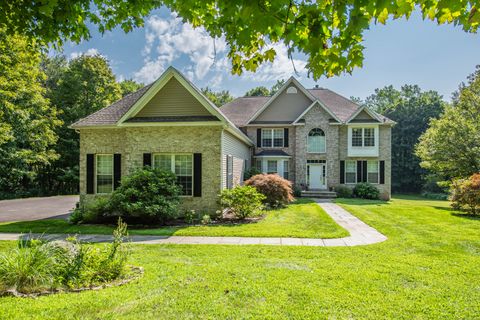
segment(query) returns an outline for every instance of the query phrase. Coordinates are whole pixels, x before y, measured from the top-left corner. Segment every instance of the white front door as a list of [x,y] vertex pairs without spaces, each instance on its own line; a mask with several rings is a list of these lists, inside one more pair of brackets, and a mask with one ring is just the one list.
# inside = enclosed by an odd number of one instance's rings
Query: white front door
[[312,189],[326,189],[326,168],[325,164],[309,164],[309,188]]

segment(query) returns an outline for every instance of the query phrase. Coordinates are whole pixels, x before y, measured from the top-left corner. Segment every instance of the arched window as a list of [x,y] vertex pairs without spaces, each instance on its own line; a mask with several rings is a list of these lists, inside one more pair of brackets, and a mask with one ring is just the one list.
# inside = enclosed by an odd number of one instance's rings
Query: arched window
[[323,130],[319,128],[313,128],[309,133],[307,139],[307,152],[312,153],[324,153],[326,150],[326,143],[325,134]]

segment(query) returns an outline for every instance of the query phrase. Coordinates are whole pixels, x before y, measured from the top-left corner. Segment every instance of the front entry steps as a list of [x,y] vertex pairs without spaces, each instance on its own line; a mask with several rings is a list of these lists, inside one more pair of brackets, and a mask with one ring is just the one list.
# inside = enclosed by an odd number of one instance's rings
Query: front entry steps
[[336,198],[337,196],[336,192],[324,190],[309,190],[307,191],[302,191],[301,196],[301,197],[316,198],[325,199],[329,199]]

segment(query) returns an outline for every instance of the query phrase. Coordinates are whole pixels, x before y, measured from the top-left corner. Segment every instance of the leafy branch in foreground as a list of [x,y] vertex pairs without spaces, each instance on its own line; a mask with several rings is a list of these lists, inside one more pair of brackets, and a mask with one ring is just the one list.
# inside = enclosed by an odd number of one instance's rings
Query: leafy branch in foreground
[[134,28],[143,26],[145,17],[153,10],[165,5],[195,27],[204,27],[212,37],[224,36],[230,48],[229,56],[234,74],[240,74],[244,71],[255,71],[262,63],[275,60],[276,52],[271,43],[283,43],[287,48],[290,56],[296,51],[306,54],[308,58],[307,68],[316,80],[323,75],[330,77],[345,72],[351,73],[355,67],[361,67],[363,62],[363,33],[373,23],[387,24],[388,19],[409,18],[414,10],[420,10],[423,18],[431,20],[440,24],[451,23],[462,26],[465,32],[476,32],[480,22],[480,13],[477,0],[411,0],[357,1],[353,0],[337,1],[322,1],[262,0],[258,1],[240,0],[152,0],[135,1],[113,0],[83,0],[79,1],[61,0],[19,0],[0,2],[0,26],[4,26],[12,33],[18,32],[41,39],[47,43],[61,44],[69,40],[77,42],[91,37],[89,25],[96,25],[101,33],[119,26],[127,33]]

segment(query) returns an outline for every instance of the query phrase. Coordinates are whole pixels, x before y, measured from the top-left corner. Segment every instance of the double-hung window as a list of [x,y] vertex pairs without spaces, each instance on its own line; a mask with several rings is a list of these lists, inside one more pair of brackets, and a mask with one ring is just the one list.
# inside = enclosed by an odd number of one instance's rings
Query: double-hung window
[[283,163],[283,178],[288,180],[289,178],[289,160],[284,160]]
[[277,160],[267,160],[267,173],[270,174],[274,174],[278,172],[277,165]]
[[282,129],[262,129],[261,134],[261,139],[262,143],[261,146],[265,148],[266,147],[283,147],[284,145],[284,130]]
[[375,128],[352,128],[352,134],[351,143],[352,147],[374,147],[375,145]]
[[377,161],[367,161],[367,182],[376,184],[379,183],[379,162]]
[[177,184],[182,187],[182,195],[187,196],[191,196],[193,193],[193,154],[153,154],[153,167],[156,168],[173,172],[177,178]]
[[345,162],[345,183],[350,184],[355,184],[356,182],[356,177],[357,175],[356,170],[357,166],[356,165],[356,161],[352,160],[348,160],[346,161]]
[[113,190],[113,154],[96,154],[96,192],[100,194],[105,193],[111,193]]

